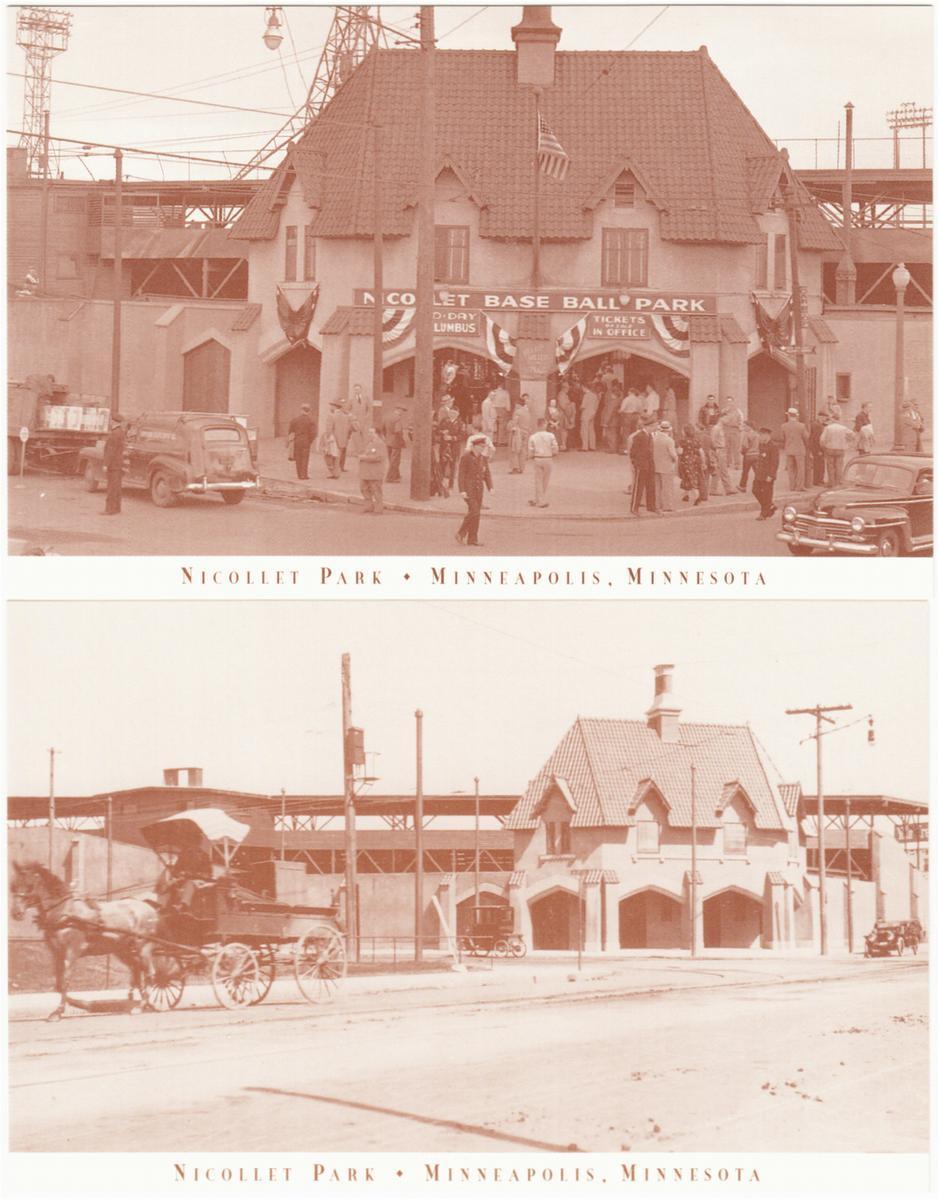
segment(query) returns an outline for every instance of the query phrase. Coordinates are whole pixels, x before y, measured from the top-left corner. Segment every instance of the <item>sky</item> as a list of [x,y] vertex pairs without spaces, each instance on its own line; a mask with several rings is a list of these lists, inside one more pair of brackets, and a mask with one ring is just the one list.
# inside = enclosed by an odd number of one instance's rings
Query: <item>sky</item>
[[[846,101],[854,103],[858,165],[889,165],[891,152],[885,113],[906,101],[928,106],[932,96],[932,13],[927,6],[690,5],[554,6],[554,18],[563,30],[559,49],[695,50],[703,44],[769,135],[788,144],[796,166],[814,167],[818,138],[818,166],[834,166],[838,127]],[[287,33],[277,53],[263,47],[264,8],[252,5],[71,7],[74,17],[69,48],[53,62],[53,79],[178,95],[267,112],[223,112],[161,99],[145,100],[53,84],[51,133],[83,140],[246,161],[282,123],[302,102],[316,68],[333,12],[329,6],[287,7]],[[520,19],[520,6],[436,6],[436,32],[441,49],[482,48],[511,49],[510,28]],[[225,168],[127,156],[124,169],[131,179],[226,176]],[[106,150],[62,160],[66,177],[109,177],[114,166]],[[8,78],[8,128],[21,128],[23,79]],[[15,41],[16,8],[7,8],[8,71],[23,72],[24,56]],[[413,35],[416,9],[382,6],[383,20]],[[917,144],[904,147],[910,165],[919,165]]]
[[[685,721],[749,723],[784,777],[815,793],[814,742],[799,743],[814,729],[811,718],[786,716],[783,710],[821,704],[852,704],[853,711],[838,718],[845,728],[824,740],[826,789],[928,798],[928,634],[926,604],[915,602],[626,602],[516,600],[462,602],[33,602],[8,605],[9,790],[11,794],[45,794],[49,747],[56,747],[57,794],[79,795],[160,783],[164,766],[202,766],[206,785],[267,794],[341,792],[340,658],[351,653],[353,722],[364,729],[379,792],[414,791],[414,710],[423,710],[426,792],[471,791],[477,774],[484,793],[521,793],[576,716],[642,718],[652,699],[654,663],[675,663],[675,689]],[[876,745],[867,746],[867,715],[875,718]]]

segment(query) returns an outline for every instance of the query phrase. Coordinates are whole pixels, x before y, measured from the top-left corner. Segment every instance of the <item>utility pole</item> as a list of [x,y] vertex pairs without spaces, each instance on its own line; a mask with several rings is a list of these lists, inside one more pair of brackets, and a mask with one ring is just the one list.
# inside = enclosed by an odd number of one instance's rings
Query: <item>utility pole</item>
[[435,179],[435,60],[434,7],[420,6],[421,108],[421,138],[418,187],[414,405],[412,413],[412,443],[410,495],[412,499],[425,500],[430,496],[432,442],[431,435],[434,376],[433,355],[434,330],[433,325],[435,245],[434,207]]
[[416,784],[414,818],[415,840],[415,962],[422,961],[422,940],[424,882],[423,873],[423,826],[424,808],[423,785],[423,746],[422,729],[423,713],[418,709],[415,713],[416,729]]
[[383,391],[383,240],[381,158],[381,127],[377,121],[372,124],[373,192],[373,293],[375,297],[373,311],[373,355],[372,410],[367,417],[367,425],[371,428],[375,406],[381,402]]
[[[106,899],[111,900],[113,881],[113,797],[108,796],[106,813],[107,827],[106,889]],[[106,955],[106,969],[105,988],[109,987],[110,977],[110,955]]]
[[49,751],[49,793],[48,816],[48,870],[54,871],[54,829],[56,816],[55,799],[55,760],[56,750],[53,746]]
[[281,791],[281,827],[280,850],[280,860],[282,863],[285,859],[285,843],[286,821],[286,795],[285,790],[282,786]]
[[[474,837],[474,908],[478,909],[480,902],[480,808],[479,777],[474,777],[474,808],[475,814]],[[474,913],[474,920],[477,918]]]
[[48,226],[49,210],[50,166],[49,151],[50,147],[49,130],[50,115],[48,108],[43,114],[43,134],[41,164],[42,169],[39,270],[41,294],[48,294]]
[[693,760],[690,767],[691,784],[691,938],[690,957],[695,958],[697,954],[697,824],[696,801],[696,765]]
[[790,274],[794,351],[796,362],[796,405],[802,418],[806,417],[803,330],[804,313],[800,280],[798,250],[800,215],[795,179],[788,160],[788,151],[783,150],[787,182],[785,192],[789,237]]
[[351,961],[358,961],[357,848],[356,840],[354,779],[351,726],[351,677],[350,654],[344,653],[341,659],[344,796],[346,919],[347,953]]
[[850,798],[848,795],[845,802],[845,817],[846,872],[847,906],[847,936],[849,953],[853,954],[854,943],[853,934],[853,890],[850,825]]
[[122,197],[122,151],[118,149],[114,150],[115,169],[115,200],[114,233],[113,319],[111,373],[111,413],[112,419],[120,414],[121,337],[122,263],[122,224],[123,220]]
[[826,879],[823,776],[822,735],[822,721],[833,726],[834,722],[826,713],[852,710],[853,705],[822,706],[817,704],[815,707],[787,710],[785,715],[809,715],[815,717],[816,727],[815,734],[811,735],[816,741],[818,857],[819,875],[819,887],[820,953],[827,956],[828,950],[826,899]]

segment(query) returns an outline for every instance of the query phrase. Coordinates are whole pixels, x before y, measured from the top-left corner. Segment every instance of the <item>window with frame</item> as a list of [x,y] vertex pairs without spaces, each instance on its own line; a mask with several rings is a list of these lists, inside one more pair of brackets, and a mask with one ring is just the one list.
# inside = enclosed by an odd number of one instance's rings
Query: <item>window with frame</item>
[[613,191],[614,207],[619,208],[631,208],[635,206],[636,190],[636,180],[630,172],[623,172],[615,182]]
[[851,398],[851,372],[841,372],[835,374],[835,392],[837,401],[849,401]]
[[448,283],[467,283],[469,279],[469,226],[436,226],[435,231],[435,282]]
[[545,822],[546,838],[546,853],[550,856],[570,855],[570,826],[568,822]]
[[785,289],[787,285],[787,238],[785,234],[775,234],[773,248],[774,256],[773,283],[774,290],[780,291]]
[[284,282],[295,282],[297,277],[298,240],[296,226],[287,226],[285,230],[285,245]]
[[304,266],[303,275],[304,281],[314,281],[316,277],[316,245],[312,230],[312,223],[304,226]]
[[658,821],[652,820],[641,820],[636,822],[637,842],[637,853],[642,854],[656,854],[660,853],[661,835],[661,827]]
[[768,288],[768,263],[770,234],[763,241],[755,247],[754,287],[758,290],[764,290]]
[[740,822],[724,822],[723,827],[723,850],[725,856],[746,856],[748,847],[747,830],[746,825]]
[[648,229],[607,228],[602,231],[601,287],[644,287],[648,285]]

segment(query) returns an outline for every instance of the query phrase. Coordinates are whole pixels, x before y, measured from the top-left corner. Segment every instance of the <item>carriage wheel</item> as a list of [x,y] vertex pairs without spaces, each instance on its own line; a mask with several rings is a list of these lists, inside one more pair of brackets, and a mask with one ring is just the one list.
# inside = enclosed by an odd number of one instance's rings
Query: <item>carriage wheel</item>
[[344,941],[337,930],[327,925],[314,925],[296,941],[294,953],[294,970],[298,986],[305,999],[311,1003],[323,1003],[333,1000],[346,973],[347,965]]
[[505,938],[498,938],[495,942],[493,949],[494,955],[498,957],[508,957],[510,950],[509,942]]
[[256,948],[256,952],[261,973],[261,990],[248,1002],[254,1006],[264,1000],[270,990],[276,976],[276,960],[274,948],[267,943]]
[[177,1006],[182,996],[185,984],[185,974],[179,959],[174,955],[169,953],[155,952],[152,957],[153,965],[153,974],[143,980],[141,989],[146,1010],[162,1012],[172,1010]]
[[521,958],[525,956],[527,952],[527,947],[524,940],[520,937],[517,937],[512,940],[511,947],[511,952],[514,957]]
[[249,946],[239,943],[229,943],[218,950],[212,962],[211,981],[216,1000],[225,1008],[244,1007],[257,1001],[254,997],[263,996],[265,983],[258,957]]

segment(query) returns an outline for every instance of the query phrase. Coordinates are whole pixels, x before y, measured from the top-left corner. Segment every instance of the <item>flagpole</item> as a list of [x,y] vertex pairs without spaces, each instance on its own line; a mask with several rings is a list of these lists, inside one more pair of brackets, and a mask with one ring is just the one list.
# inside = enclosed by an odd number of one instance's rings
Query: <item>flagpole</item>
[[533,249],[532,268],[532,286],[536,289],[540,287],[540,265],[541,243],[540,218],[540,171],[538,157],[538,149],[540,133],[540,108],[541,88],[533,88],[535,116],[534,130],[535,136],[533,162],[533,222],[532,245]]

